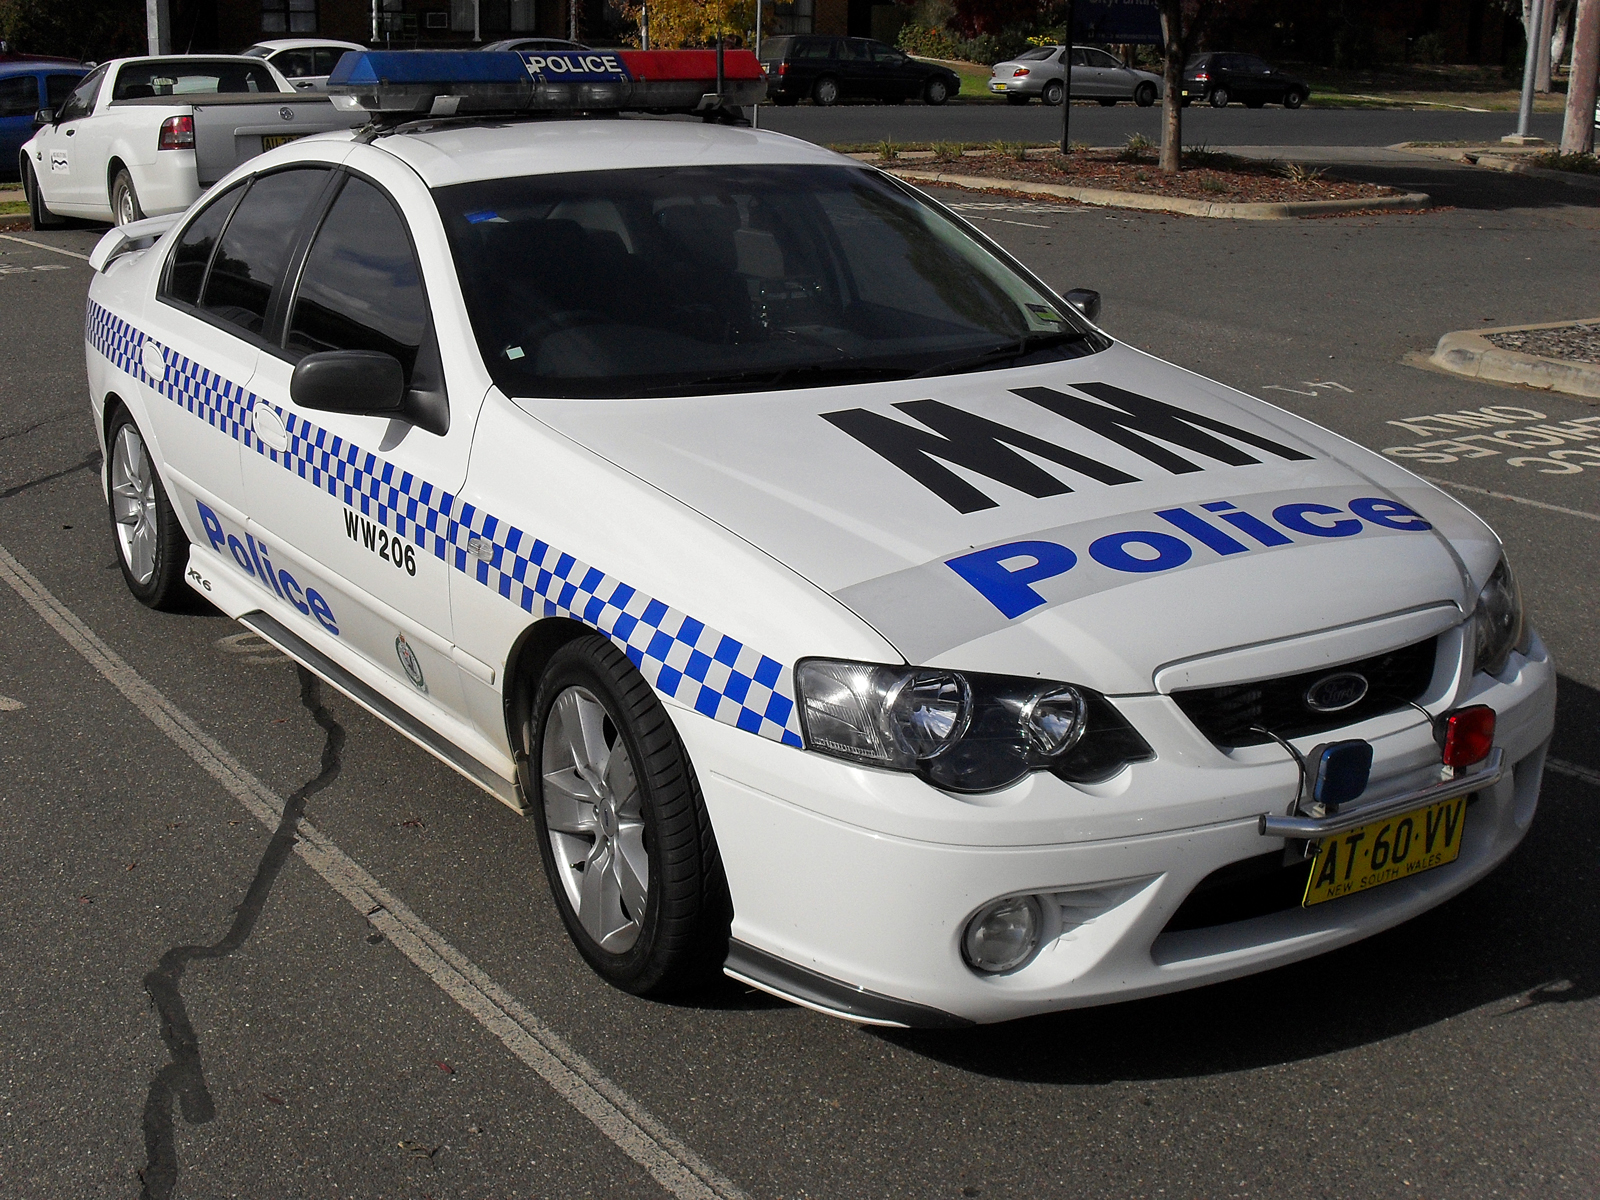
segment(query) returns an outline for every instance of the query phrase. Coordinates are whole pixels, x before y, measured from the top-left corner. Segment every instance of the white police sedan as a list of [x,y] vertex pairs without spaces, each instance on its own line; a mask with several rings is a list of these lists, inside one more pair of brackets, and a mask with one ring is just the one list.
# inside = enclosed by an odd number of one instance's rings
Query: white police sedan
[[809,144],[741,127],[560,111],[676,107],[717,117],[761,83],[752,57],[728,54],[718,94],[708,54],[595,54],[547,61],[492,54],[348,55],[330,87],[375,115],[365,131],[303,140],[249,161],[182,216],[113,231],[96,251],[85,336],[112,528],[133,595],[161,607],[191,587],[538,825],[545,875],[575,946],[605,979],[641,995],[685,988],[716,969],[793,1001],[861,1022],[950,1027],[1145,995],[1253,972],[1349,943],[1442,903],[1503,861],[1532,821],[1553,717],[1554,675],[1494,534],[1470,512],[1394,464],[1293,415],[1117,343],[962,220],[890,177]]

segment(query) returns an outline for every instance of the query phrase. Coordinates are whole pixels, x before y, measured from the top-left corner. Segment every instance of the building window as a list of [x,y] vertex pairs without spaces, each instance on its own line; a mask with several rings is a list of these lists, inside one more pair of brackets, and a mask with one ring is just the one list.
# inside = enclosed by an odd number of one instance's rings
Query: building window
[[765,33],[769,36],[796,34],[808,34],[814,32],[814,17],[813,0],[777,0],[773,5],[773,15],[769,26]]
[[313,34],[317,32],[317,15],[316,0],[261,0],[261,30],[266,33],[276,33]]

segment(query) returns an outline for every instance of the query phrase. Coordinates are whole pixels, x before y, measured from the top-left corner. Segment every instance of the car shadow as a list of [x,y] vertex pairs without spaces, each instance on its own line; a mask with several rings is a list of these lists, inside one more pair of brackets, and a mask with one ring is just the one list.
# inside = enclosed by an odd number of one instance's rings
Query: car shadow
[[[1536,1006],[1586,1001],[1600,994],[1600,834],[1593,817],[1600,784],[1556,769],[1546,769],[1539,812],[1523,844],[1498,870],[1463,894],[1402,926],[1327,955],[1247,978],[1155,998],[952,1032],[871,1029],[868,1035],[974,1074],[1034,1083],[1087,1084],[1202,1076],[1306,1060],[1409,1033],[1473,1010],[1488,1008],[1496,1022],[1514,1023]],[[1600,751],[1592,732],[1600,726],[1600,692],[1562,676],[1552,760],[1600,774]]]

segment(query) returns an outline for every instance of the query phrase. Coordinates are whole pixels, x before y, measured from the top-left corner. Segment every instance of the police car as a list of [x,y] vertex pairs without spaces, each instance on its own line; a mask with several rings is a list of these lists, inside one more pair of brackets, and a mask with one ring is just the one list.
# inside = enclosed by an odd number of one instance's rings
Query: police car
[[802,141],[713,121],[653,120],[634,109],[727,116],[764,86],[753,57],[704,53],[412,54],[347,55],[329,88],[373,117],[362,130],[302,140],[248,161],[184,214],[113,230],[94,252],[85,351],[112,528],[129,588],[146,605],[171,606],[190,587],[537,825],[545,876],[574,945],[606,980],[641,995],[686,987],[716,971],[837,1017],[896,1026],[955,1026],[1147,995],[1258,971],[1348,944],[1440,904],[1495,868],[1532,821],[1553,718],[1554,674],[1495,534],[1471,513],[1407,471],[1294,415],[1120,344],[960,218],[893,178]]

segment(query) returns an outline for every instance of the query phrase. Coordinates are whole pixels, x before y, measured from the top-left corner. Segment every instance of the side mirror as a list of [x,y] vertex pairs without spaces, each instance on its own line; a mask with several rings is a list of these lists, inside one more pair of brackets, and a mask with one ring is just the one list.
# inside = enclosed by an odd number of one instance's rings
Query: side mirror
[[34,124],[35,128],[40,128],[46,125],[54,125],[56,122],[56,115],[55,110],[47,107],[37,110],[34,117]]
[[1097,322],[1102,309],[1102,300],[1099,291],[1087,289],[1072,289],[1065,293],[1064,299],[1070,306],[1091,323]]
[[362,415],[401,415],[405,396],[404,371],[399,361],[390,355],[376,351],[341,350],[309,354],[296,365],[290,381],[290,395],[296,405],[308,409]]

